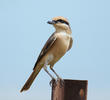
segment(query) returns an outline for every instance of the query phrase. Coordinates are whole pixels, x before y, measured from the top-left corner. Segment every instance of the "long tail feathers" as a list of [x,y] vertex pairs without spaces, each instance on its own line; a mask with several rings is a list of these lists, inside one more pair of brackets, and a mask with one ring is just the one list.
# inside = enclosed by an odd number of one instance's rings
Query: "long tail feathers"
[[40,71],[42,67],[41,66],[37,66],[37,69],[34,69],[32,73],[22,88],[20,92],[28,90],[32,84],[34,80]]

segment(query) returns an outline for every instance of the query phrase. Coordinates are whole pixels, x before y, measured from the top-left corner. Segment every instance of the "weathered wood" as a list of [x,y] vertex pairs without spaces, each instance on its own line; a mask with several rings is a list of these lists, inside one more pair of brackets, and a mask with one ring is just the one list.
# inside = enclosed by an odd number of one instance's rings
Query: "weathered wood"
[[51,100],[87,100],[87,91],[88,81],[86,80],[64,80],[63,85],[61,80],[60,79],[57,83],[55,82],[52,83],[52,96]]

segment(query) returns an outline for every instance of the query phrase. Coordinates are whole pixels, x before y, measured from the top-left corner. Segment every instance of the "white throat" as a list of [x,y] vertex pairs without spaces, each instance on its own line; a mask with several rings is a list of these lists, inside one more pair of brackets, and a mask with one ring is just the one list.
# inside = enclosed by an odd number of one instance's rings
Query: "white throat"
[[57,27],[55,27],[56,31],[56,33],[64,33],[72,35],[70,34],[72,33],[70,28],[66,29]]
[[68,36],[71,37],[71,34],[66,33],[68,32],[62,31],[58,33],[64,36]]

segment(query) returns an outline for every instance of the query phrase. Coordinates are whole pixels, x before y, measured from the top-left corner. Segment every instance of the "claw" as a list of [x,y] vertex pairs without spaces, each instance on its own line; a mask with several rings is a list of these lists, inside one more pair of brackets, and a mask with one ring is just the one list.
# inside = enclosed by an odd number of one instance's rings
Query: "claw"
[[58,78],[57,81],[58,82],[59,80],[60,84],[60,87],[63,87],[64,85],[64,80],[62,78]]
[[56,79],[53,78],[50,82],[49,84],[52,88],[52,84],[54,84],[55,83],[56,85]]

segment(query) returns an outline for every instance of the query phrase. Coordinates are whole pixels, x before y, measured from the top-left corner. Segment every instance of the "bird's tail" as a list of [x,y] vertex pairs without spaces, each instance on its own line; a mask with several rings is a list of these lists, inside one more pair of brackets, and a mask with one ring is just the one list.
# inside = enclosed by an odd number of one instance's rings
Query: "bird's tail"
[[32,73],[22,88],[20,92],[28,90],[32,84],[34,80],[40,71],[42,67],[40,66],[36,66],[36,70],[35,68]]

